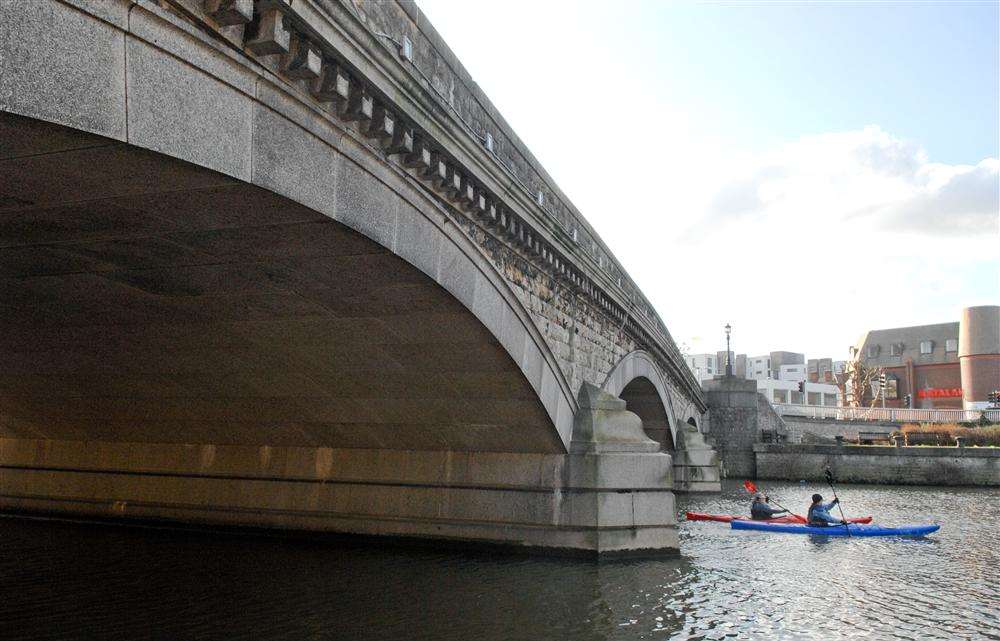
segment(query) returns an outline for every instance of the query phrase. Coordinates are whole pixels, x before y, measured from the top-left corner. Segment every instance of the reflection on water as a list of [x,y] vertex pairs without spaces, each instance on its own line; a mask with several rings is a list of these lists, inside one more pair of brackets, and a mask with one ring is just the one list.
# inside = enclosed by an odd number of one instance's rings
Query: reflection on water
[[[943,529],[927,539],[854,539],[731,531],[724,523],[681,523],[681,558],[601,563],[347,546],[175,530],[113,527],[8,518],[0,519],[0,638],[7,639],[560,639],[1000,639],[1000,552],[995,529],[1000,522],[1000,493],[996,490],[846,486],[840,492],[848,515],[875,514],[877,523],[894,524],[938,519]],[[746,502],[736,483],[728,483],[722,495],[681,497],[678,508],[707,512],[742,512]],[[765,489],[786,506],[805,506],[818,485],[769,484]]]

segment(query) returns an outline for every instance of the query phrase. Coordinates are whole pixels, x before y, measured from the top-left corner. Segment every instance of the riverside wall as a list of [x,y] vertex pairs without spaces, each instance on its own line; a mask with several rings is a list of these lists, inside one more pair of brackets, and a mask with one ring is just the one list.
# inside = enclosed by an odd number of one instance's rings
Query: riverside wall
[[817,437],[834,440],[836,436],[841,436],[848,440],[856,440],[858,432],[892,432],[900,429],[901,423],[885,421],[857,421],[830,419],[817,419],[806,417],[790,415],[785,415],[781,417],[789,433],[789,440],[794,443],[801,442],[807,434]]
[[1000,448],[940,447],[904,447],[773,444],[758,443],[753,446],[757,479],[824,481],[824,470],[828,467],[839,482],[855,483],[1000,487]]

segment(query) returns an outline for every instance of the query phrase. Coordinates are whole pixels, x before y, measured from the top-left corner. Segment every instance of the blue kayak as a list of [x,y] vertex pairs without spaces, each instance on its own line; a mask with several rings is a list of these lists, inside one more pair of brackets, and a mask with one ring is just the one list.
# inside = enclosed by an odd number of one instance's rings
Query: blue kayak
[[872,524],[851,524],[847,526],[837,525],[823,527],[798,524],[787,524],[737,520],[733,520],[730,527],[735,530],[755,530],[771,532],[803,534],[814,534],[830,536],[847,536],[850,528],[850,536],[859,537],[888,536],[923,536],[937,531],[941,526],[935,524],[919,525],[907,525],[896,527],[889,527]]

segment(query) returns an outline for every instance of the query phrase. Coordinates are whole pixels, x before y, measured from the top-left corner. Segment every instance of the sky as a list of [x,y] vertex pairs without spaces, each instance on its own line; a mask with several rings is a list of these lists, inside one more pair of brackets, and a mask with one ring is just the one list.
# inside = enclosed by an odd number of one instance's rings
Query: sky
[[663,0],[505,0],[501,2],[417,0],[421,8],[490,99],[603,239],[658,311],[676,341],[688,354],[724,350],[724,324],[732,324],[733,351],[753,355],[781,349],[842,360],[865,330],[955,321],[965,305],[1000,304],[1000,48],[1000,2],[786,2],[692,3]]

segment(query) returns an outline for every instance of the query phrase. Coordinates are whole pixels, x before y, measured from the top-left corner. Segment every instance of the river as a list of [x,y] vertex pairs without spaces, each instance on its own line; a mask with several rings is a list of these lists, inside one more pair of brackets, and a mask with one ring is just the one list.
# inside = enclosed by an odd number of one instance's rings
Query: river
[[[882,486],[846,486],[838,488],[848,515],[874,514],[884,525],[937,520],[944,527],[925,539],[850,539],[731,531],[725,523],[681,522],[681,556],[674,558],[591,563],[571,560],[336,544],[203,531],[117,526],[12,517],[0,518],[0,639],[128,639],[379,640],[802,639],[1000,639],[1000,490]],[[722,494],[679,497],[678,511],[743,512],[747,507],[746,495],[735,482],[726,482]],[[806,506],[810,494],[825,488],[813,484],[760,483],[773,497],[790,506]]]

